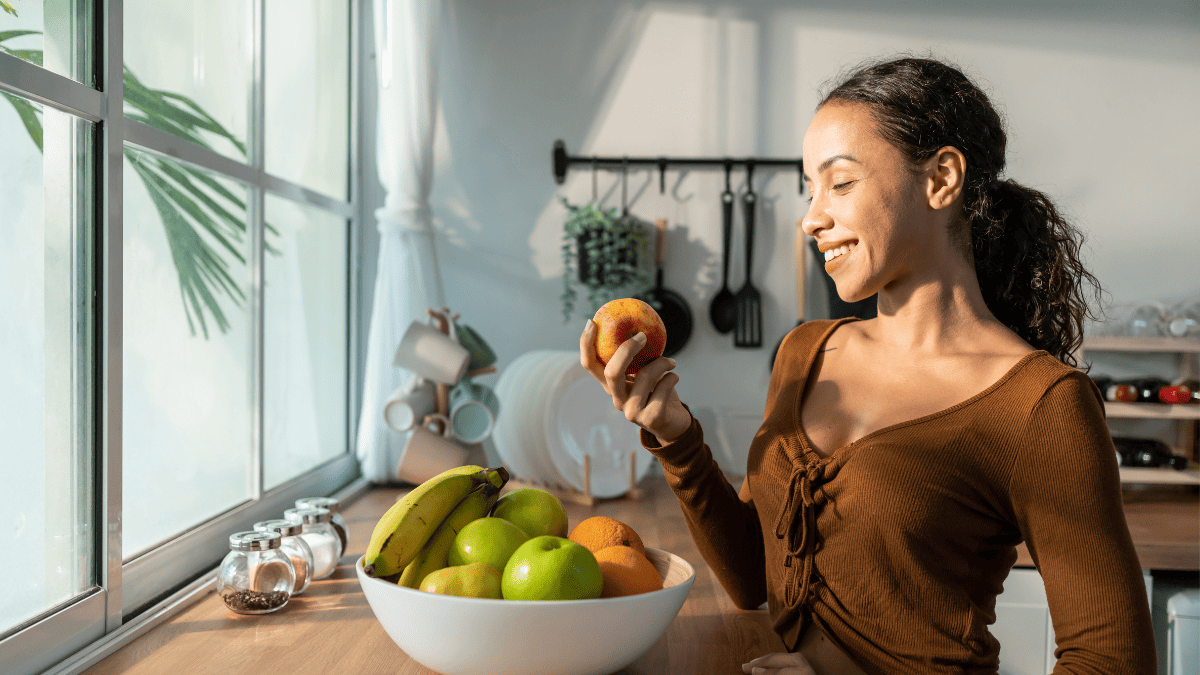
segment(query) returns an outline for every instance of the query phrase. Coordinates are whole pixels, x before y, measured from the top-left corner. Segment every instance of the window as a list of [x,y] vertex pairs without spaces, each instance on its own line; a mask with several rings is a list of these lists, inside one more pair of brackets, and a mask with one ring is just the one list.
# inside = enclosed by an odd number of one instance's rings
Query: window
[[0,473],[0,566],[24,572],[5,581],[0,597],[0,673],[40,672],[94,644],[213,569],[228,550],[227,535],[282,513],[298,497],[333,493],[359,477],[351,450],[358,395],[353,390],[356,227],[359,189],[351,168],[358,155],[356,0],[0,0],[0,379],[0,439],[6,470]]

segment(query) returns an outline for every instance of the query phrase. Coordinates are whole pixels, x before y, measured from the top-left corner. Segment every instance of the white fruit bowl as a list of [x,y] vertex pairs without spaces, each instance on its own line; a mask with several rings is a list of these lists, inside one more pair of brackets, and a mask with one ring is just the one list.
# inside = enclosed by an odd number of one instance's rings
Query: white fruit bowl
[[424,592],[366,576],[359,558],[354,567],[372,611],[393,641],[413,660],[443,675],[529,675],[534,672],[558,675],[608,675],[629,665],[657,642],[681,608],[695,579],[695,569],[679,556],[647,546],[647,556],[664,578],[663,590],[616,598],[563,601],[518,601],[466,598]]

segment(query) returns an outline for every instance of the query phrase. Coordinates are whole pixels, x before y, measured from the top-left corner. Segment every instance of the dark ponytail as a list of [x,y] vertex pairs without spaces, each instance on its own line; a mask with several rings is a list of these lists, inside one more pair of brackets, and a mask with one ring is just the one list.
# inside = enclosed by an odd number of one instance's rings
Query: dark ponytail
[[859,65],[824,97],[818,108],[834,100],[868,105],[880,134],[918,166],[945,146],[953,146],[963,153],[967,164],[962,201],[963,218],[952,225],[950,236],[964,256],[971,256],[986,305],[995,317],[1036,349],[1043,349],[1070,366],[1078,366],[1074,354],[1082,342],[1083,320],[1093,315],[1085,297],[1085,281],[1100,295],[1099,281],[1079,262],[1082,233],[1061,215],[1047,195],[1000,176],[1005,164],[1006,136],[1001,118],[984,93],[959,70],[938,60],[905,58]]

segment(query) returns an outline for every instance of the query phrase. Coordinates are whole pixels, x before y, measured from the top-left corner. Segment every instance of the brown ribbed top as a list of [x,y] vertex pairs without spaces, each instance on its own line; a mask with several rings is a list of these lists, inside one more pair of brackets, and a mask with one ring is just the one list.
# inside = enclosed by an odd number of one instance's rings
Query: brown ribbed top
[[1003,582],[1017,557],[1015,546],[1024,540],[1044,582],[1057,641],[1055,673],[1155,674],[1154,636],[1142,575],[1123,513],[1118,466],[1099,393],[1086,375],[1041,350],[1028,354],[988,389],[946,410],[877,430],[822,458],[809,447],[801,423],[801,397],[816,353],[842,319],[806,322],[790,332],[780,347],[769,388],[764,421],[750,447],[745,480],[739,494],[719,471],[696,420],[684,435],[663,447],[645,431],[641,442],[660,459],[699,550],[738,608],[753,609],[766,602],[776,630],[791,651],[813,621],[866,669],[884,673],[997,673],[1000,644],[988,631]]

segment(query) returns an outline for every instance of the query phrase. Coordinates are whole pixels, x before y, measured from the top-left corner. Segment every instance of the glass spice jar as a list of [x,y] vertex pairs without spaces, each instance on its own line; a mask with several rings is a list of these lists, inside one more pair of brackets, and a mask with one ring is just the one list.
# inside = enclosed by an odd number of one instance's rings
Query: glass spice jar
[[263,614],[276,611],[287,604],[295,581],[295,572],[288,557],[280,549],[282,536],[276,532],[245,531],[232,534],[229,538],[230,551],[222,561],[217,580],[217,593],[229,609],[240,614]]
[[314,571],[315,563],[311,548],[305,540],[300,537],[302,526],[285,519],[275,519],[254,523],[253,530],[263,532],[278,532],[281,536],[280,550],[288,556],[295,572],[295,583],[291,592],[292,596],[300,594],[309,586]]
[[325,508],[331,511],[332,515],[331,523],[337,532],[341,541],[343,553],[348,549],[348,533],[345,519],[340,512],[340,504],[338,500],[332,497],[308,497],[295,500],[295,508]]
[[293,508],[285,511],[284,517],[291,522],[303,525],[300,537],[306,541],[312,550],[314,561],[313,580],[325,579],[334,572],[342,553],[341,541],[332,525],[332,513],[326,508]]

